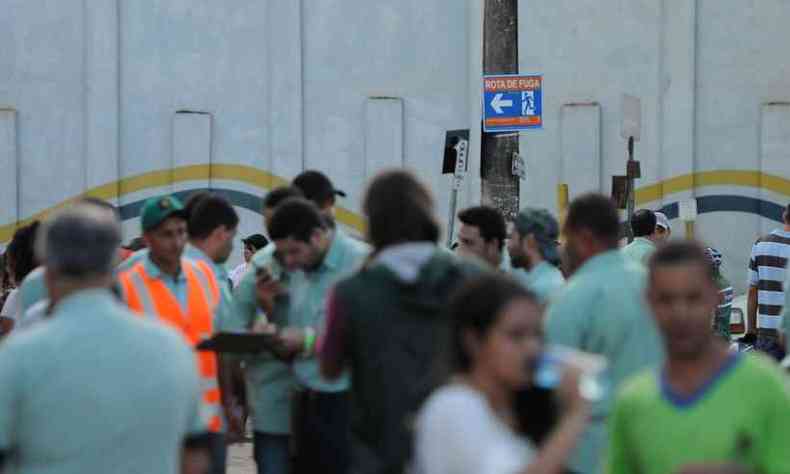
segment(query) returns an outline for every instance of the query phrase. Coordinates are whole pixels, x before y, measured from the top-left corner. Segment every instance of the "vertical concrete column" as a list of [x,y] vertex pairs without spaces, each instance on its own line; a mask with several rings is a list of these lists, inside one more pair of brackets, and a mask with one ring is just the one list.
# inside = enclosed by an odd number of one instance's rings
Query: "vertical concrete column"
[[109,198],[114,203],[118,204],[118,187],[117,183],[120,178],[119,122],[120,118],[119,101],[119,41],[120,29],[118,0],[84,0],[84,62],[84,123],[83,127],[84,141],[84,186],[88,189],[104,186],[99,194],[103,198]]
[[768,182],[773,176],[786,178],[787,167],[790,162],[790,103],[775,102],[761,105],[761,113],[760,152],[759,156],[761,177],[760,188],[761,207],[759,211],[762,216],[760,229],[762,234],[767,234],[777,226],[776,222],[770,219],[781,219],[782,208],[772,202],[785,202],[784,196],[776,196],[775,192],[769,189]]
[[609,187],[609,183],[602,183],[601,138],[601,109],[598,103],[582,103],[580,104],[563,104],[560,115],[561,127],[561,182],[569,185],[570,199],[587,192],[605,192]]
[[13,226],[19,218],[18,184],[19,168],[19,160],[17,144],[17,112],[12,109],[0,109],[0,203],[4,203],[0,208],[0,248],[3,248],[10,238],[13,231]]
[[303,94],[303,0],[269,0],[268,4],[267,25],[268,37],[265,60],[270,64],[268,85],[269,91],[268,121],[269,127],[269,159],[273,173],[289,180],[304,169],[304,136],[303,117],[304,113]]
[[404,141],[404,130],[403,101],[398,98],[369,98],[365,105],[364,144],[364,172],[363,181],[367,182],[378,172],[384,169],[404,165],[403,145]]
[[197,188],[206,189],[210,188],[210,176],[201,165],[210,165],[212,153],[212,115],[204,112],[183,111],[175,113],[173,118],[172,159],[173,179],[171,183],[172,193]]
[[[661,28],[659,69],[660,133],[660,179],[692,174],[697,170],[696,161],[696,113],[697,11],[697,0],[663,0],[661,4]],[[662,204],[694,198],[694,189],[679,192],[665,187],[662,191]]]

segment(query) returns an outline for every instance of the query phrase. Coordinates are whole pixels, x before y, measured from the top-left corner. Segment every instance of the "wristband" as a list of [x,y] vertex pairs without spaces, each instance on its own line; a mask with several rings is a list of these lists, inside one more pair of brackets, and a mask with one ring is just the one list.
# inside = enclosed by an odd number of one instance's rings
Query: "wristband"
[[314,348],[316,340],[316,334],[314,329],[310,327],[306,328],[305,329],[304,343],[303,356],[308,357],[312,355]]

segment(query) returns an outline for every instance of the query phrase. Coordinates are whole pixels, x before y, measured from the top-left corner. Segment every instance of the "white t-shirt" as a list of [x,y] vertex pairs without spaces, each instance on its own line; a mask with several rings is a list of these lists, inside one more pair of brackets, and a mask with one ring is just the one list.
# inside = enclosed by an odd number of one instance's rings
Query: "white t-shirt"
[[0,312],[0,316],[10,318],[17,322],[18,322],[19,310],[19,289],[15,287],[9,294]]
[[229,276],[233,284],[234,288],[238,285],[246,272],[248,265],[247,261],[235,267],[230,273]]
[[518,435],[508,426],[498,418],[482,394],[465,384],[455,383],[439,389],[427,400],[418,417],[415,447],[415,473],[420,474],[516,474],[526,469],[534,455],[534,449],[527,439]]

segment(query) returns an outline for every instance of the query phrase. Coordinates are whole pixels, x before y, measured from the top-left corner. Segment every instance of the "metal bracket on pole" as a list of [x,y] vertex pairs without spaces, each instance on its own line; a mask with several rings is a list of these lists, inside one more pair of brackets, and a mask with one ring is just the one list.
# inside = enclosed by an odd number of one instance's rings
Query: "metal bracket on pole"
[[518,153],[513,153],[512,164],[512,174],[522,179],[526,179],[526,163],[523,157]]

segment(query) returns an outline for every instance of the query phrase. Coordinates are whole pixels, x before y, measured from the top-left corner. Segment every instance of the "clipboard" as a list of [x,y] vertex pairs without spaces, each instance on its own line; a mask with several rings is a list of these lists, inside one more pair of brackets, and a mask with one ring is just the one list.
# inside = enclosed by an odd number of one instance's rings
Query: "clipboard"
[[199,351],[211,351],[219,353],[244,354],[258,354],[264,352],[273,352],[276,341],[276,335],[272,334],[248,333],[239,333],[221,332],[208,339],[202,341],[195,347]]

